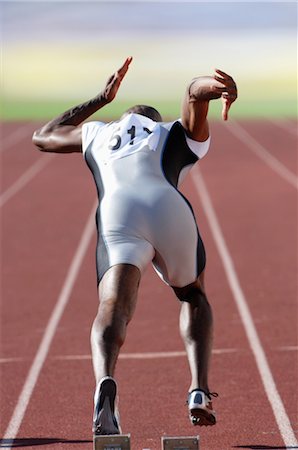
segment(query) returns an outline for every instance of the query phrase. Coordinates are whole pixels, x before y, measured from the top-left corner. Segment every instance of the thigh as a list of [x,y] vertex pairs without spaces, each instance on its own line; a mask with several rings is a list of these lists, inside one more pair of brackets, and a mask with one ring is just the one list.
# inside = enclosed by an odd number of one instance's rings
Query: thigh
[[128,320],[130,320],[134,312],[137,299],[137,294],[141,276],[140,270],[135,266],[128,264],[120,264],[112,267],[106,272],[99,284],[98,290],[100,302],[100,310],[109,308],[108,309],[113,313],[117,311],[119,313]]
[[204,273],[205,275],[204,269],[202,272],[194,282],[189,284],[182,287],[176,287],[172,286],[173,289],[178,299],[185,302],[192,303],[196,304],[198,296],[202,296],[206,298],[205,286],[204,279]]

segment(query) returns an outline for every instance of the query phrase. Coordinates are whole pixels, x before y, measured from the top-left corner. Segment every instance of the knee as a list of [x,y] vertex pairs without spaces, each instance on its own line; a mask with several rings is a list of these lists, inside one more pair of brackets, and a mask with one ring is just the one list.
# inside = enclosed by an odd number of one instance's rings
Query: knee
[[195,307],[197,306],[206,305],[210,306],[207,299],[203,286],[200,283],[196,282],[182,288],[173,288],[174,291],[177,297],[180,301],[189,303],[190,304]]
[[100,334],[101,339],[106,345],[108,344],[112,345],[117,344],[120,348],[124,344],[126,332],[125,333],[125,328],[118,323],[111,323],[113,324],[108,324],[103,327],[102,328]]
[[198,283],[196,283],[182,288],[175,288],[174,290],[179,300],[183,303],[187,303],[192,311],[192,315],[197,316],[203,316],[208,323],[212,323],[213,319],[212,309],[209,303],[203,286]]
[[204,333],[209,332],[213,329],[213,316],[212,309],[204,292],[198,288],[197,290],[193,289],[186,297],[181,298],[182,304],[180,319],[180,333],[185,340],[191,341]]
[[106,299],[100,302],[97,314],[93,324],[92,333],[96,339],[106,342],[116,342],[119,346],[123,345],[125,337],[126,326],[129,321],[129,316],[128,312],[124,309],[119,307],[116,302],[112,299]]
[[105,297],[100,299],[97,315],[98,318],[105,322],[122,322],[127,324],[131,319],[133,315],[134,310],[134,306],[132,305],[130,301],[127,301],[119,296],[111,296]]

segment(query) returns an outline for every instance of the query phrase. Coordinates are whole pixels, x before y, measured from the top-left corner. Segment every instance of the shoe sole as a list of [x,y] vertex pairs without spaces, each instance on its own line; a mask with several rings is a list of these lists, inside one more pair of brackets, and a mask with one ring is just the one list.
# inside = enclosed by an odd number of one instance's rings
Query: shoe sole
[[[106,379],[101,383],[100,387],[99,398],[101,399],[98,407],[98,411],[102,410],[106,404],[107,400],[108,401],[108,405],[112,414],[114,415],[115,414],[114,407],[117,389],[116,384],[113,379]],[[116,424],[115,427],[115,431],[112,432],[114,433],[102,431],[99,433],[96,432],[96,429],[93,428],[93,432],[94,436],[108,435],[113,434],[120,434],[119,428],[117,424],[117,426],[118,430],[116,432]]]
[[102,400],[99,405],[100,410],[103,406],[104,400],[108,397],[110,401],[110,406],[112,411],[114,408],[114,404],[116,396],[116,392],[117,388],[116,387],[116,383],[111,379],[106,379],[101,383],[100,390],[100,394],[99,394]]
[[193,425],[198,426],[212,426],[216,424],[216,417],[212,414],[206,410],[202,409],[193,409],[191,410],[190,411],[190,419]]

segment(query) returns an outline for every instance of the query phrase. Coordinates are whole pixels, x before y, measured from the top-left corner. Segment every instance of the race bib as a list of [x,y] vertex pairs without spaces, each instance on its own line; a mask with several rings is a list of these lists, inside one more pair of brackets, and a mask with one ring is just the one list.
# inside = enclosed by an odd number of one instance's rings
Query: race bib
[[122,119],[122,120],[108,124],[101,128],[95,140],[94,144],[96,155],[100,160],[119,159],[140,151],[155,151],[158,144],[160,133],[160,126],[159,124],[144,116],[137,114],[129,114]]

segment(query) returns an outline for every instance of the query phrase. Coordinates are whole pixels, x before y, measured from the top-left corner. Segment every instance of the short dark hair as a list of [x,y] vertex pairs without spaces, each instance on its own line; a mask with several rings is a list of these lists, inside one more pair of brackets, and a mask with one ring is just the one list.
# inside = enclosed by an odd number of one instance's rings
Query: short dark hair
[[136,105],[131,107],[122,115],[124,116],[128,114],[134,113],[142,115],[147,117],[153,120],[153,121],[160,122],[162,121],[162,117],[160,113],[154,108],[150,106],[146,105]]

